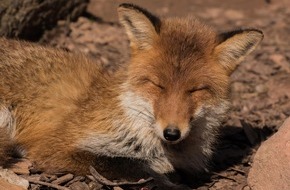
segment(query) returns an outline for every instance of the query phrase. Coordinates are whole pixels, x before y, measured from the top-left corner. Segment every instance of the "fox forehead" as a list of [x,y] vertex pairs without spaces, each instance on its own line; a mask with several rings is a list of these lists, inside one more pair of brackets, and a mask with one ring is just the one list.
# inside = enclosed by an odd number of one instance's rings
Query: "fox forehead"
[[184,60],[185,58],[202,57],[209,56],[207,55],[211,54],[216,44],[216,37],[217,35],[214,30],[210,27],[202,23],[194,17],[188,17],[183,19],[175,18],[167,19],[163,21],[161,26],[158,40],[156,40],[157,49],[163,50],[163,53],[168,55],[174,55],[178,61]]
[[132,64],[135,72],[138,72],[138,76],[148,77],[158,83],[162,83],[163,84],[168,83],[172,84],[181,81],[185,84],[188,82],[193,86],[195,82],[200,83],[204,83],[219,75],[225,76],[225,72],[213,59],[212,54],[213,50],[216,45],[216,33],[209,27],[201,23],[196,19],[189,17],[185,19],[174,18],[163,20],[158,37],[153,44],[153,48],[137,55],[133,60],[134,64]]

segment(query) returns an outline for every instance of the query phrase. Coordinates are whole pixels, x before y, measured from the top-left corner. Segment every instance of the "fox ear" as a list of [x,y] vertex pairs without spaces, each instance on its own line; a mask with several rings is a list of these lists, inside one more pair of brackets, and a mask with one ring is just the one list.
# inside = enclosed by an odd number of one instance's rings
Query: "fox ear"
[[130,45],[132,49],[137,49],[141,50],[145,49],[149,49],[151,48],[154,41],[157,37],[160,29],[161,23],[161,22],[158,17],[155,16],[150,13],[146,10],[135,5],[124,3],[125,4],[121,4],[118,8],[118,11],[119,19],[121,23],[125,28],[125,29],[130,41]]
[[254,29],[247,29],[245,30],[238,30],[230,32],[220,34],[218,37],[219,44],[215,47],[214,52],[215,57],[216,57],[218,62],[224,66],[227,71],[229,75],[234,71],[241,61],[243,61],[246,56],[253,51],[263,38],[263,34],[261,31]]

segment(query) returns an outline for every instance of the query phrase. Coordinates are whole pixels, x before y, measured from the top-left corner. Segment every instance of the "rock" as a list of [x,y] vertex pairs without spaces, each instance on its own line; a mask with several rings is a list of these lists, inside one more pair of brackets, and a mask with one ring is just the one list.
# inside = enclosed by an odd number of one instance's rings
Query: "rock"
[[19,175],[26,175],[30,174],[29,168],[33,165],[32,164],[29,160],[25,159],[22,160],[22,161],[15,164],[14,165],[11,169],[13,172]]
[[0,3],[0,36],[14,37],[31,40],[38,40],[42,34],[45,29],[50,29],[55,26],[58,20],[62,19],[75,20],[85,11],[88,1],[89,0],[76,0],[72,1],[62,0],[30,0],[22,1],[6,0],[2,0]]
[[0,189],[3,190],[25,190],[25,189],[19,186],[12,184],[1,178],[0,179]]
[[241,189],[243,190],[250,190],[252,189],[248,186],[246,186]]
[[262,94],[267,92],[268,90],[267,86],[264,84],[260,84],[256,86],[255,85],[255,90],[258,94]]
[[286,56],[284,56],[280,54],[273,54],[269,56],[269,59],[273,61],[276,64],[287,72],[290,73],[290,66],[288,62],[285,57]]
[[16,174],[9,170],[0,168],[0,189],[11,189],[15,190],[22,189],[28,189],[29,185],[29,182],[25,179],[18,176]]
[[86,183],[85,182],[81,182],[80,181],[76,182],[70,185],[69,188],[72,190],[89,190],[90,189]]
[[113,187],[113,190],[124,190],[122,188],[117,186],[118,187]]
[[286,190],[290,189],[290,116],[279,129],[277,133],[275,134],[262,144],[255,155],[252,167],[250,170],[247,181],[252,190],[271,190],[273,189]]
[[103,189],[103,185],[96,181],[91,181],[88,185],[90,190],[92,189],[96,190],[100,190]]

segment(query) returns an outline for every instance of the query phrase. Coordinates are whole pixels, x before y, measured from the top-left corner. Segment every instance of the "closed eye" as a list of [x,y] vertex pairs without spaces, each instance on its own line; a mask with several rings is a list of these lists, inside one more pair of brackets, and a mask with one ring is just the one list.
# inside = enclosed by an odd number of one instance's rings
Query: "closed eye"
[[159,88],[163,90],[165,89],[165,87],[156,82],[155,82],[152,80],[148,78],[144,78],[143,81],[148,82]]
[[208,88],[210,87],[206,85],[202,85],[204,86],[194,87],[187,92],[192,93],[193,93],[197,91],[206,90],[210,89]]
[[159,84],[154,82],[154,81],[149,80],[153,85],[163,90],[165,89],[165,87]]

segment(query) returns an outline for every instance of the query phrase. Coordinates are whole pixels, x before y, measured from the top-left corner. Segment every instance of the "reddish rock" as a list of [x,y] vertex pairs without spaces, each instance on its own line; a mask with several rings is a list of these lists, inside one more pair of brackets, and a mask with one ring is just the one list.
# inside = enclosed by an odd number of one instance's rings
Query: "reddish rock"
[[29,175],[30,173],[29,168],[32,167],[32,163],[28,160],[27,159],[23,159],[22,161],[15,164],[14,165],[10,170],[14,172],[15,174],[22,175]]
[[277,133],[275,134],[262,144],[255,155],[253,164],[248,177],[248,183],[252,190],[271,190],[275,189],[284,190],[290,190],[290,119],[289,117],[279,129]]
[[25,189],[19,186],[12,184],[1,178],[0,179],[0,189],[5,190],[9,190],[7,189],[12,190],[25,190]]
[[17,175],[13,172],[9,170],[0,168],[0,189],[3,190],[27,190],[29,186],[29,182],[25,179]]

